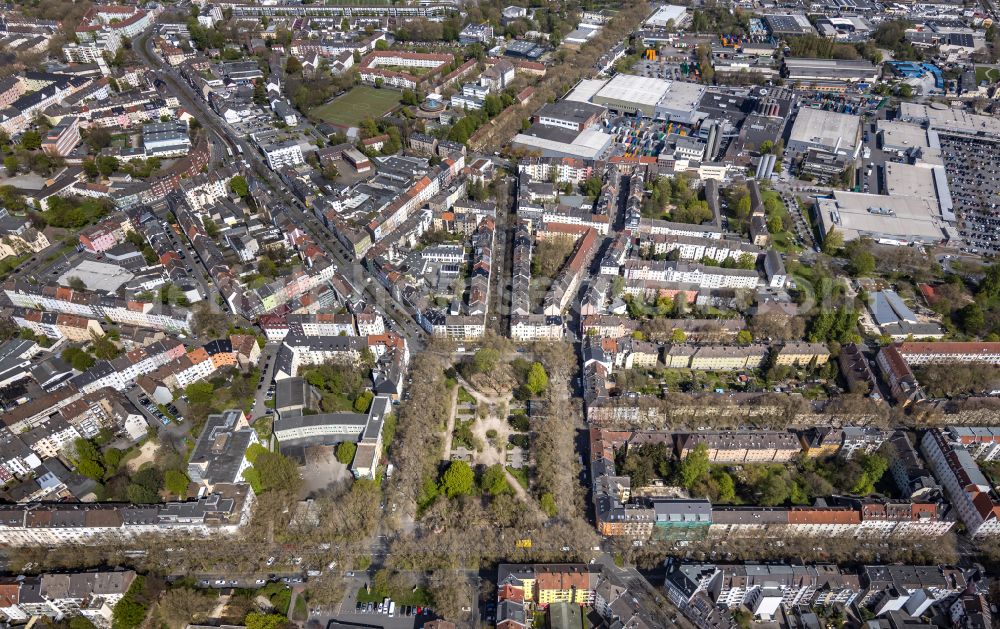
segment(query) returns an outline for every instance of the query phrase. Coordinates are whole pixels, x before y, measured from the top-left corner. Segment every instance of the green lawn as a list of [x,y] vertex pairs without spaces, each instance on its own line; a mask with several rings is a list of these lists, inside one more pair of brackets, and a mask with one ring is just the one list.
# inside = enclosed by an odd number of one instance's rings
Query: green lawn
[[407,590],[399,592],[380,591],[373,587],[370,592],[363,587],[358,590],[356,601],[364,603],[372,602],[375,603],[380,603],[387,597],[396,602],[397,606],[401,605],[422,606],[429,606],[432,602],[432,598],[426,589],[419,587],[412,591]]
[[311,111],[309,116],[324,121],[349,126],[358,126],[366,117],[379,118],[399,104],[400,93],[394,90],[386,88],[381,89],[365,86],[358,86],[346,94]]
[[772,241],[774,248],[780,252],[787,253],[793,253],[801,251],[801,247],[795,242],[793,235],[789,232],[783,232],[776,234],[772,234]]
[[476,398],[471,395],[464,387],[460,387],[457,398],[459,403],[467,403],[472,405],[476,405]]
[[529,482],[528,475],[526,470],[522,468],[515,468],[511,466],[506,466],[506,468],[524,489],[529,489]]
[[977,83],[981,83],[983,81],[987,81],[992,84],[1000,81],[1000,71],[996,68],[977,66],[975,70]]

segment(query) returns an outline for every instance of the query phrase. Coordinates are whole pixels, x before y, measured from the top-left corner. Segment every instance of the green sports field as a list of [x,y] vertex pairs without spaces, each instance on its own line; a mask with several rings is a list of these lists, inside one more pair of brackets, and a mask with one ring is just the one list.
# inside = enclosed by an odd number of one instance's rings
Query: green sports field
[[347,126],[358,126],[366,117],[379,118],[399,104],[400,92],[384,88],[380,89],[366,86],[358,86],[342,96],[311,111],[310,116],[316,119]]

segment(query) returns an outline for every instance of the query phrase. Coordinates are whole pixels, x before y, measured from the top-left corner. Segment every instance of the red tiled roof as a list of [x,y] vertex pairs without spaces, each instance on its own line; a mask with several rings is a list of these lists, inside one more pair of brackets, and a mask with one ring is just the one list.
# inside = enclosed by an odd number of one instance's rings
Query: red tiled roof
[[902,355],[911,354],[987,354],[1000,353],[1000,342],[921,342],[904,342],[899,345],[899,350]]

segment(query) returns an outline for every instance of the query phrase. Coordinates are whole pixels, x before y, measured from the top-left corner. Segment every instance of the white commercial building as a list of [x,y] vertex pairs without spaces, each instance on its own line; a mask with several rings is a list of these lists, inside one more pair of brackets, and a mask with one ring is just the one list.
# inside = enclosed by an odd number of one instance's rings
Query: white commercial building
[[674,5],[663,5],[656,10],[644,23],[645,27],[658,28],[666,28],[670,23],[676,28],[680,28],[688,22],[689,16],[686,7]]
[[817,212],[822,225],[821,230],[825,234],[834,229],[848,241],[863,237],[868,237],[886,244],[937,243],[946,240],[945,226],[940,217],[940,209],[935,198],[912,196],[894,196],[838,191],[834,191],[832,197],[817,199]]
[[861,144],[861,117],[854,115],[802,107],[799,111],[793,124],[788,144],[788,150],[792,153],[806,153],[810,148],[837,155],[846,156],[852,159],[856,158]]

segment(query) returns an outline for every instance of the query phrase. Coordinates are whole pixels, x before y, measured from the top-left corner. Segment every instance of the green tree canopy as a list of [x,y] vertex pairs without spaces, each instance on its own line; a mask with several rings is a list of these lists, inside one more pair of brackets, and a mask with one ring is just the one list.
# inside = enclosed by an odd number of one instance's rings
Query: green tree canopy
[[254,468],[259,475],[262,491],[283,491],[290,494],[296,493],[301,483],[301,478],[298,471],[298,467],[294,460],[277,453],[266,451],[258,456]]
[[735,489],[735,483],[732,477],[728,473],[721,469],[712,474],[715,480],[718,488],[718,502],[723,503],[729,503],[733,502],[736,496]]
[[691,450],[680,464],[680,470],[681,480],[684,487],[690,490],[699,482],[708,476],[711,466],[708,454],[708,449],[707,444],[700,443]]
[[544,368],[540,362],[534,362],[529,369],[525,386],[532,395],[539,395],[548,388],[548,376]]
[[137,576],[122,599],[115,606],[112,617],[112,629],[134,629],[144,622],[148,610],[147,605],[143,602],[145,586],[145,577]]
[[172,469],[166,471],[164,475],[164,486],[173,496],[186,497],[188,487],[190,480],[184,472]]
[[469,464],[464,461],[453,461],[442,476],[442,491],[450,498],[462,495],[467,495],[471,493],[475,485],[475,476],[473,471]]
[[350,465],[354,458],[357,448],[356,444],[346,441],[337,445],[336,450],[336,457],[339,462],[345,465]]
[[248,184],[246,178],[241,175],[236,175],[230,180],[229,185],[233,192],[234,192],[241,197],[245,197],[249,194]]
[[185,391],[189,404],[198,405],[210,405],[214,399],[215,386],[208,381],[197,381],[186,386]]
[[957,316],[959,324],[964,332],[971,335],[978,335],[984,331],[986,325],[985,314],[981,306],[976,302],[971,302],[962,308],[957,312]]
[[26,132],[21,136],[20,143],[23,148],[29,150],[38,150],[41,146],[42,139],[41,134],[37,131],[31,130]]
[[287,618],[285,616],[274,614],[266,614],[258,612],[251,612],[245,617],[244,624],[247,629],[283,629],[289,625]]
[[494,496],[511,493],[512,490],[507,480],[505,472],[501,464],[496,464],[486,469],[482,475],[480,482],[480,486],[484,492]]
[[547,514],[550,517],[555,517],[558,512],[558,508],[552,493],[545,492],[540,498],[540,506],[543,512]]
[[93,365],[95,361],[94,357],[81,349],[76,347],[68,347],[61,353],[61,358],[72,366],[74,369],[82,372],[87,370]]
[[497,366],[500,359],[500,352],[492,348],[481,348],[475,354],[473,358],[473,366],[476,372],[481,373],[491,373]]
[[844,238],[842,233],[831,227],[823,240],[822,247],[823,252],[831,255],[840,249],[844,244]]
[[581,192],[591,198],[596,199],[600,194],[602,187],[602,182],[600,178],[601,177],[593,176],[580,184],[580,188]]
[[374,393],[369,390],[361,393],[355,400],[353,404],[354,410],[359,413],[367,413],[369,410],[374,398]]

